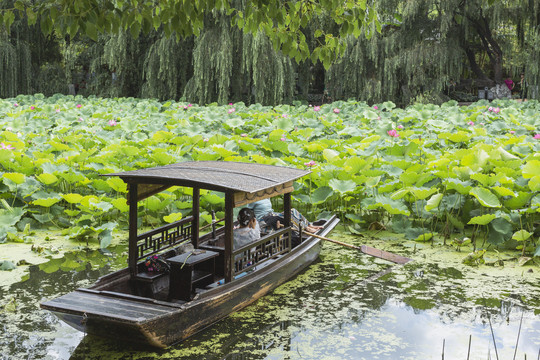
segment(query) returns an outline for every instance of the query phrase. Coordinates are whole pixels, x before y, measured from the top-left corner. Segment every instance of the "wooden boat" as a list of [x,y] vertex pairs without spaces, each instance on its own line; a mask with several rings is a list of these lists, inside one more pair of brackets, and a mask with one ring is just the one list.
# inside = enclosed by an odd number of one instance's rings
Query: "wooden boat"
[[[305,170],[249,163],[205,161],[181,163],[108,175],[118,176],[128,184],[129,222],[129,244],[128,267],[100,278],[92,287],[79,289],[55,299],[40,303],[41,307],[55,313],[59,318],[75,328],[86,333],[163,348],[183,340],[226,316],[247,306],[298,274],[319,257],[322,239],[300,233],[301,244],[292,247],[293,231],[291,224],[291,194],[294,180],[310,173]],[[237,249],[233,248],[234,209],[255,201],[282,195],[285,227],[264,236],[249,245]],[[138,202],[172,186],[189,187],[193,189],[192,215],[176,222],[138,235]],[[223,192],[225,196],[225,225],[201,235],[199,231],[200,189]],[[168,272],[148,272],[144,265],[146,257],[157,255],[171,266]],[[322,227],[316,234],[324,236],[338,224],[338,219],[334,216],[319,223]]]

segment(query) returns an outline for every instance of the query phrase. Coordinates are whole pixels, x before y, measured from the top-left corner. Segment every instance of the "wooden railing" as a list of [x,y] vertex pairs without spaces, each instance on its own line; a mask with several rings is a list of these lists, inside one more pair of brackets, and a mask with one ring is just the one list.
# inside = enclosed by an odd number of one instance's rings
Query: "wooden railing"
[[137,260],[140,260],[152,255],[159,253],[167,249],[174,247],[191,240],[192,225],[193,217],[190,216],[173,223],[165,225],[137,236]]
[[257,265],[283,254],[290,252],[291,248],[291,228],[289,227],[268,235],[267,235],[256,241],[233,251],[234,275],[247,271]]

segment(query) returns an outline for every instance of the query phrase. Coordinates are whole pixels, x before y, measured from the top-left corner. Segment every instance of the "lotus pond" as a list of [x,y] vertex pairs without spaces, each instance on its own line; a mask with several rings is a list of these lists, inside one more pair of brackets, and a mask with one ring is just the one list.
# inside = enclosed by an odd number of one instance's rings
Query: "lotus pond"
[[531,265],[520,266],[513,255],[488,252],[486,258],[503,257],[505,265],[471,267],[462,263],[465,254],[441,245],[420,244],[386,232],[367,232],[365,238],[351,237],[343,229],[332,232],[332,237],[355,244],[365,243],[410,256],[416,261],[400,267],[330,243],[325,243],[319,260],[296,278],[244,310],[234,314],[182,343],[161,352],[93,337],[87,337],[59,321],[51,314],[38,308],[39,302],[90,284],[100,276],[126,265],[126,247],[114,244],[108,251],[86,248],[61,254],[42,254],[43,262],[38,265],[27,265],[21,281],[16,280],[6,271],[0,273],[3,285],[0,289],[0,348],[4,359],[285,359],[441,359],[444,344],[445,358],[482,359],[495,358],[495,350],[501,359],[510,359],[516,351],[516,359],[535,359],[540,349],[540,271]]
[[[5,358],[203,358],[380,358],[440,358],[444,349],[446,358],[466,358],[471,337],[471,358],[511,358],[517,346],[517,358],[536,358],[540,345],[538,260],[540,256],[540,102],[479,102],[463,107],[452,101],[441,106],[421,104],[398,110],[392,102],[373,105],[352,101],[313,106],[299,104],[270,107],[240,104],[198,106],[186,103],[123,98],[111,99],[34,95],[0,100],[0,288],[0,344]],[[296,183],[292,204],[312,219],[337,212],[343,228],[331,235],[352,243],[365,242],[415,258],[415,262],[381,275],[390,265],[326,243],[321,259],[305,273],[241,313],[236,314],[167,352],[156,352],[113,345],[78,333],[37,308],[40,301],[92,283],[97,277],[125,265],[124,235],[127,223],[126,185],[120,180],[99,175],[190,160],[244,161],[307,168],[313,172]],[[140,202],[140,221],[142,227],[152,227],[188,216],[191,206],[189,190],[173,188]],[[220,217],[225,202],[221,193],[201,192],[202,224],[210,221],[212,210]]]

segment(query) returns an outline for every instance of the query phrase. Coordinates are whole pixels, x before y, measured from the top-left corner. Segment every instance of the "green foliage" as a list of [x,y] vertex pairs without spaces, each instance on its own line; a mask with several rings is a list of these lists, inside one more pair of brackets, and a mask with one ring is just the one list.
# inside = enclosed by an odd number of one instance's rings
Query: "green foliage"
[[[300,105],[263,106],[259,104],[247,107],[243,104],[203,107],[175,101],[91,98],[58,96],[21,96],[0,101],[0,171],[2,175],[0,194],[2,200],[0,241],[19,241],[18,231],[28,224],[35,228],[61,228],[75,241],[92,241],[108,246],[115,228],[124,227],[127,221],[126,185],[118,179],[98,175],[192,160],[246,161],[310,169],[312,173],[297,182],[294,197],[307,205],[310,217],[336,211],[355,233],[368,226],[387,226],[413,240],[426,241],[441,237],[454,240],[454,231],[465,233],[481,230],[489,245],[519,247],[527,254],[537,254],[540,193],[536,185],[540,142],[535,136],[540,130],[540,106],[537,101],[478,103],[463,108],[451,102],[442,106],[416,105],[403,110],[387,104],[378,109],[359,102],[337,102],[316,108]],[[139,216],[144,226],[154,226],[190,215],[189,191],[176,187],[142,202]],[[217,212],[223,211],[224,199],[221,194],[201,191],[201,205]],[[489,106],[502,108],[500,112],[489,111]]]

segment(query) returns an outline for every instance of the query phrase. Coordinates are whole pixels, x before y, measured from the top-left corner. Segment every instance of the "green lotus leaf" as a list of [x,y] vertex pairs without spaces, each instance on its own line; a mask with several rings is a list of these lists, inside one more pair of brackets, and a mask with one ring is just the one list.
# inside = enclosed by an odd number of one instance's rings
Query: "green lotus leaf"
[[183,216],[182,213],[178,212],[179,213],[172,213],[163,217],[164,221],[165,221],[168,223],[172,223],[177,221],[181,219],[182,219]]
[[354,181],[350,180],[345,180],[331,179],[329,182],[330,187],[335,191],[336,191],[343,194],[343,193],[352,192],[356,189],[357,185]]
[[443,198],[443,194],[441,193],[437,193],[439,194],[435,194],[428,200],[426,205],[425,208],[426,211],[430,211],[439,207],[439,205],[441,202]]
[[458,219],[449,213],[446,213],[447,218],[450,223],[456,228],[462,230],[463,230],[465,226],[463,222],[462,222]]
[[470,175],[470,179],[478,181],[482,186],[486,187],[490,186],[492,182],[490,176],[486,174],[475,173],[475,174]]
[[516,195],[513,191],[505,187],[497,186],[491,187],[492,188],[490,189],[494,191],[500,196],[510,196],[515,197]]
[[323,156],[327,162],[332,162],[332,161],[340,158],[340,154],[338,151],[331,149],[327,149],[323,150]]
[[525,241],[530,238],[532,234],[525,230],[519,230],[513,234],[512,239],[516,240],[517,241]]
[[422,189],[418,188],[412,188],[411,187],[410,192],[417,200],[423,200],[430,196],[438,191],[437,188]]
[[276,119],[273,123],[274,128],[284,130],[288,132],[294,129],[294,126],[292,121],[288,118],[281,117],[281,118]]
[[397,200],[402,198],[408,194],[410,193],[410,187],[406,187],[408,188],[403,188],[398,190],[391,195],[391,199]]
[[437,136],[441,139],[447,139],[454,143],[467,142],[469,141],[471,137],[472,137],[470,133],[463,131],[459,131],[455,133],[442,133]]
[[455,190],[459,193],[463,195],[469,194],[469,192],[472,188],[471,183],[468,181],[461,181],[457,179],[448,179],[447,182],[447,189],[451,190]]
[[286,137],[288,133],[285,130],[281,129],[277,129],[272,131],[268,134],[268,139],[271,141],[278,141],[283,137],[285,136]]
[[107,178],[106,182],[114,191],[122,193],[126,193],[127,191],[127,184],[123,180],[118,177],[112,177],[108,179]]
[[488,237],[488,242],[492,244],[497,245],[503,244],[511,238],[513,231],[513,227],[511,223],[507,220],[503,218],[496,218],[490,222],[488,228],[489,232]]
[[436,233],[428,232],[430,233],[424,233],[420,235],[416,238],[414,240],[418,242],[426,242],[432,239],[435,234],[436,236]]
[[510,153],[503,149],[504,148],[499,147],[496,151],[500,154],[501,158],[506,161],[509,160],[515,160],[519,159],[518,157]]
[[48,207],[47,208],[52,206],[60,201],[58,198],[49,198],[45,199],[39,199],[32,201],[32,204],[44,207]]
[[528,185],[531,191],[535,192],[540,191],[540,176],[535,176],[529,179]]
[[150,138],[158,143],[167,142],[172,139],[176,136],[174,133],[166,131],[161,130],[154,133],[154,135]]
[[489,189],[479,187],[475,187],[470,190],[469,194],[475,197],[479,201],[482,206],[493,208],[498,208],[502,206],[498,199]]
[[4,173],[2,177],[10,180],[14,183],[18,185],[19,185],[25,182],[26,177],[24,174],[20,173]]
[[374,200],[374,204],[368,207],[370,209],[375,209],[379,207],[384,208],[387,212],[391,214],[395,214],[410,215],[410,212],[404,202],[398,200],[394,200],[385,196],[380,195],[376,195]]
[[420,176],[418,173],[410,171],[405,171],[400,175],[400,179],[404,184],[406,186],[410,186],[416,183]]
[[212,149],[221,156],[221,157],[226,158],[230,156],[238,154],[236,151],[232,151],[227,149],[222,145],[212,145]]
[[477,216],[472,218],[468,223],[469,224],[486,225],[488,224],[497,217],[495,214],[484,214],[486,215]]
[[529,179],[536,176],[540,176],[540,160],[532,160],[528,162],[523,166],[522,170],[522,174],[525,179]]
[[205,194],[202,198],[203,200],[208,202],[213,205],[223,204],[225,200],[223,199],[225,198],[221,197],[214,193],[208,193],[210,194]]
[[129,210],[129,205],[127,204],[127,200],[124,198],[117,198],[113,200],[112,199],[111,203],[114,207],[122,212],[128,212]]
[[61,195],[63,199],[67,201],[68,203],[73,204],[80,203],[83,197],[82,195],[73,193],[69,193],[71,194],[65,194]]
[[53,174],[47,173],[43,173],[35,177],[41,182],[46,185],[50,185],[55,183],[58,181],[58,177]]
[[515,197],[509,199],[504,201],[504,205],[508,208],[514,210],[520,209],[524,207],[532,196],[532,194],[528,192],[525,192],[519,191]]
[[85,176],[79,173],[75,173],[71,171],[70,172],[60,173],[58,173],[58,177],[59,176],[68,182],[68,183],[73,184],[73,183],[85,180],[86,178]]
[[329,197],[333,195],[334,192],[331,187],[327,186],[322,186],[314,190],[311,196],[311,201],[315,204],[319,204],[325,202]]
[[64,209],[64,212],[69,216],[73,217],[78,215],[82,212],[80,210],[76,210]]

